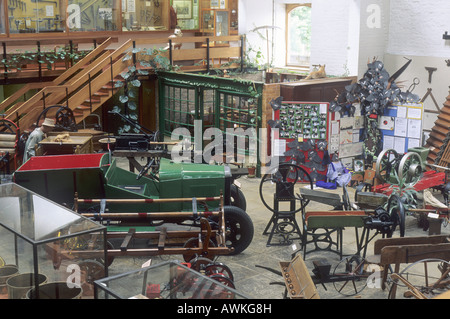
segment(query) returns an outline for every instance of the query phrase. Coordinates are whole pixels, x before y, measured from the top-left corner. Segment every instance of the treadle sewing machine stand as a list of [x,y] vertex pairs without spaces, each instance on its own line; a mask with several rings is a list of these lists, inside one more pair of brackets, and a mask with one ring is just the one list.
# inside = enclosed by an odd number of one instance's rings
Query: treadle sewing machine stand
[[[302,234],[299,226],[296,220],[296,201],[298,200],[293,193],[293,188],[287,187],[283,184],[276,184],[276,192],[273,196],[273,208],[274,206],[273,214],[262,235],[269,235],[267,243],[267,246],[276,245],[289,245],[295,240],[302,240]],[[280,202],[288,202],[290,206],[289,211],[280,211]],[[280,235],[282,239],[277,243],[272,243],[273,236],[276,234]],[[291,237],[297,235],[299,237]],[[269,230],[272,225],[272,227],[269,233]]]

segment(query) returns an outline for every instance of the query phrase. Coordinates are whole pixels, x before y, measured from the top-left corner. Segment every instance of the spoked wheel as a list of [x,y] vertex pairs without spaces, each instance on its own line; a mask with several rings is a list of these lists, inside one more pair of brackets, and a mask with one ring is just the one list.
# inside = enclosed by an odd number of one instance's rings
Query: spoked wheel
[[395,273],[391,275],[392,283],[388,297],[391,299],[403,299],[407,298],[426,299],[435,297],[449,290],[450,288],[450,262],[440,259],[423,259],[409,265],[399,273]]
[[414,152],[409,152],[403,156],[400,162],[398,169],[398,176],[400,181],[404,181],[405,184],[415,185],[421,178],[423,173],[422,168],[422,160],[419,154]]
[[[219,282],[228,287],[235,288],[235,286],[232,280],[226,276],[222,274],[214,274],[208,277],[214,280]],[[228,298],[223,298],[226,299]]]
[[191,269],[192,269],[198,272],[204,272],[204,271],[206,267],[207,266],[214,263],[211,259],[204,257],[198,257],[198,256],[188,262],[191,264]]
[[[263,176],[260,183],[260,187],[259,191],[261,200],[266,208],[273,212],[278,212],[278,211],[274,204],[274,195],[282,201],[295,200],[300,199],[300,187],[304,187],[305,183],[313,189],[313,182],[307,171],[301,167],[290,163],[283,163],[274,168]],[[291,212],[296,213],[303,209],[309,201],[305,200],[301,200],[299,205]],[[304,180],[307,182],[304,183],[299,182],[299,180]]]
[[[338,279],[332,282],[336,290],[336,291],[345,296],[353,296],[359,293],[366,287],[367,281],[369,274],[364,271],[364,259],[356,254],[352,256],[348,256],[342,259],[337,265],[334,270],[333,276]],[[342,279],[338,280],[340,276]]]
[[393,222],[392,228],[387,235],[388,238],[392,237],[393,232],[396,230],[397,226],[399,227],[400,237],[404,237],[405,233],[405,212],[404,205],[399,196],[395,195],[391,195],[388,200],[387,213],[389,214],[391,222]]
[[[184,261],[188,262],[192,260],[197,257],[206,257],[210,259],[214,259],[215,257],[214,253],[213,253],[207,249],[204,250],[200,255],[193,251],[190,251],[189,248],[199,248],[199,239],[195,237],[188,239],[185,243],[183,247],[188,249],[187,250],[183,255]],[[210,240],[209,241],[208,247],[215,247],[214,241]]]
[[56,123],[59,127],[67,129],[73,131],[76,127],[76,123],[73,111],[69,108],[65,107],[61,107],[56,113],[55,117]]
[[208,265],[204,269],[206,277],[207,276],[220,275],[224,275],[232,281],[234,281],[234,277],[232,272],[230,268],[224,264],[220,263],[213,263]]
[[399,157],[398,153],[392,149],[388,149],[383,151],[378,155],[376,165],[376,177],[383,183],[388,182],[390,177],[393,172],[397,170],[398,167]]
[[190,261],[191,269],[201,273],[209,277],[216,275],[222,275],[228,277],[232,281],[234,281],[234,277],[232,272],[230,268],[223,263],[215,262],[208,258],[202,257],[197,257]]
[[94,296],[94,281],[105,277],[105,268],[100,262],[93,260],[85,260],[77,264],[80,268],[81,274],[83,277],[82,281],[83,295],[88,296]]

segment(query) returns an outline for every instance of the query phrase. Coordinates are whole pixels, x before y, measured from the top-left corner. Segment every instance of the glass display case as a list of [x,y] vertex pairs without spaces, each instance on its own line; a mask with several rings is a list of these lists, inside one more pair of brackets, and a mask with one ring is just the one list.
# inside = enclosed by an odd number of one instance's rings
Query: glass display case
[[22,1],[8,1],[8,12],[10,33],[36,33],[59,32],[65,32],[65,23],[66,14],[65,7],[66,9],[65,1],[61,0],[49,1],[24,0]]
[[94,281],[95,295],[95,299],[248,299],[248,297],[238,291],[187,267],[187,266],[176,261],[168,261],[137,270],[101,279]]
[[4,5],[3,1],[0,1],[0,34],[5,34],[6,30],[6,21],[4,11]]
[[207,34],[214,34],[214,21],[215,21],[214,17],[214,13],[215,11],[211,9],[202,9],[201,14],[201,24],[200,31]]
[[116,0],[88,0],[84,1],[76,0],[69,0],[67,8],[67,26],[70,31],[118,31],[119,22],[119,7],[120,3]]
[[169,2],[162,0],[122,0],[122,31],[149,31],[168,30],[169,24]]
[[177,25],[183,30],[193,30],[199,28],[199,0],[172,0],[172,6],[176,13],[177,17]]
[[[229,20],[229,11],[227,10],[203,9],[201,15],[201,27],[200,31],[205,35],[218,36],[226,36],[230,35]],[[228,45],[228,42],[222,41],[212,41],[211,44],[213,46],[219,46]]]
[[230,34],[233,35],[237,35],[238,33],[238,0],[231,0],[229,1],[230,19]]
[[[216,35],[222,35],[237,34],[238,20],[238,0],[86,0],[38,0],[0,0],[0,34],[11,35],[45,33],[124,31],[165,31],[175,28],[175,23],[183,30],[193,30],[205,32]],[[172,12],[175,16],[171,18]]]
[[54,299],[93,298],[94,294],[93,280],[107,276],[107,268],[104,262],[107,256],[106,243],[106,228],[95,222],[49,200],[14,183],[0,184],[0,205],[1,209],[0,220],[0,298],[20,299],[24,298],[33,299]]

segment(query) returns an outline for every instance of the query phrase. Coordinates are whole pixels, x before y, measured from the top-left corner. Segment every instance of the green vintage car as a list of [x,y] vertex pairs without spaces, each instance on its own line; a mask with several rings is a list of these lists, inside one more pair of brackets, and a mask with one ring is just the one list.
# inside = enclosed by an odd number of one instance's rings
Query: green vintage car
[[[141,176],[119,167],[114,159],[110,161],[109,155],[104,153],[94,154],[62,155],[33,157],[14,172],[14,182],[47,198],[66,207],[73,208],[75,203],[75,195],[82,199],[127,199],[198,198],[223,196],[223,208],[226,226],[226,236],[227,246],[233,247],[233,254],[238,254],[247,248],[252,240],[254,230],[252,220],[245,211],[246,204],[244,195],[238,187],[233,183],[235,177],[228,166],[219,166],[191,163],[177,163],[168,159],[162,158],[157,176],[145,175]],[[109,222],[101,218],[101,212],[107,211],[111,213],[138,212],[136,213],[154,212],[212,211],[220,209],[220,200],[206,202],[186,201],[188,202],[149,203],[144,205],[136,204],[113,203],[106,205],[85,203],[76,208],[78,212],[85,212],[94,211],[99,213],[97,220],[104,222]],[[129,219],[121,217],[114,220],[122,225],[144,225],[159,226],[166,221],[143,217]],[[171,219],[170,223],[199,226],[198,218],[194,215],[190,219]],[[212,219],[210,223],[214,226],[216,222]]]

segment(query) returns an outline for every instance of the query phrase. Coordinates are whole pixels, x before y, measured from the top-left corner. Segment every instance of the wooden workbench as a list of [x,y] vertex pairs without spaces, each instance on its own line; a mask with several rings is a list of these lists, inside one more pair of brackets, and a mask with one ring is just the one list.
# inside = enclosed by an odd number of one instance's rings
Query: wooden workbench
[[66,141],[56,142],[55,139],[58,134],[64,134],[64,132],[60,132],[57,134],[53,133],[48,135],[48,137],[42,140],[39,144],[36,150],[36,155],[42,156],[43,155],[52,155],[75,154],[86,154],[93,153],[92,135],[82,135],[68,132],[70,138]]

